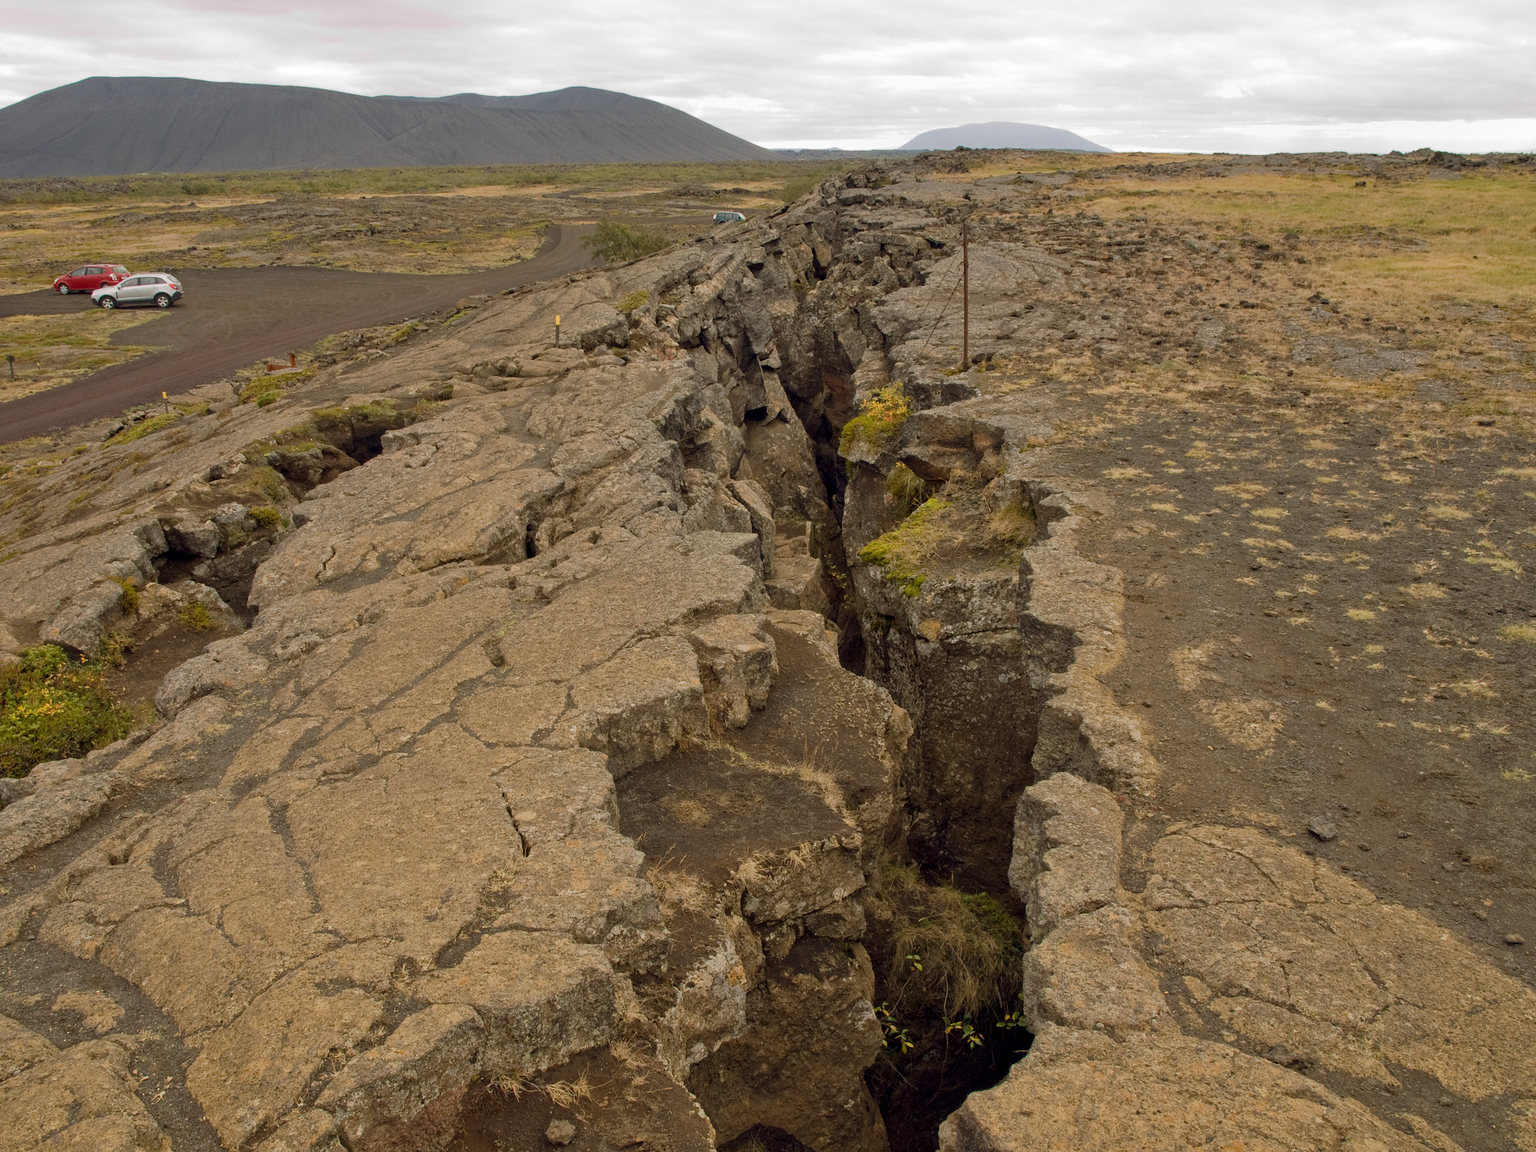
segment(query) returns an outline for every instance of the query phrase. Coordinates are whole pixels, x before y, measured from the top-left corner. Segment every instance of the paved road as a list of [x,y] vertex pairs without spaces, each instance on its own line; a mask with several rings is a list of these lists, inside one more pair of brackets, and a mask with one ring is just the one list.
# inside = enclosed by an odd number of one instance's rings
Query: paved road
[[[187,297],[154,325],[152,334],[127,332],[127,340],[151,339],[167,349],[62,386],[0,405],[0,444],[117,414],[127,407],[159,399],[162,391],[178,393],[219,378],[265,357],[275,357],[307,346],[332,333],[387,324],[445,309],[467,295],[495,293],[597,264],[580,242],[592,226],[552,225],[538,254],[525,261],[484,272],[455,275],[386,274],[304,267],[185,269],[178,271]],[[87,296],[40,292],[0,296],[0,316],[68,313],[92,307]]]

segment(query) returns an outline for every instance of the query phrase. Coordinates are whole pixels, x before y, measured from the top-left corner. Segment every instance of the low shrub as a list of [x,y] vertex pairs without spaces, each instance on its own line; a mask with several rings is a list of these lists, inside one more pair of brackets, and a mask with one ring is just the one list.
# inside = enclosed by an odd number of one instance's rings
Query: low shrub
[[875,452],[883,451],[893,445],[910,414],[910,405],[900,382],[881,388],[873,389],[862,405],[859,414],[850,419],[843,427],[839,442],[839,452],[846,459],[860,446],[864,446]]
[[41,762],[80,756],[123,737],[135,726],[135,714],[113,696],[102,681],[111,655],[92,660],[70,654],[57,645],[42,645],[22,650],[19,661],[0,667],[0,775],[20,778]]
[[215,621],[207,607],[199,602],[193,601],[185,604],[178,612],[178,620],[185,626],[195,631],[207,631],[214,627]]
[[671,246],[672,241],[661,232],[611,221],[605,221],[598,224],[593,235],[583,240],[583,246],[600,258],[612,262],[624,262],[639,259]]

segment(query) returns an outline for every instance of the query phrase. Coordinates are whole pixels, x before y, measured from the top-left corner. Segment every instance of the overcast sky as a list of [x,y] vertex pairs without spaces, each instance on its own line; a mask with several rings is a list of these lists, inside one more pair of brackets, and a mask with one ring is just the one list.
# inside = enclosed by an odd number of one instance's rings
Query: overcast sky
[[769,147],[898,147],[920,131],[972,122],[1014,120],[1067,128],[1114,149],[1262,152],[1285,150],[1536,149],[1536,4],[1531,0],[1302,0],[1244,4],[1215,0],[1105,0],[1051,5],[794,0],[746,5],[700,0],[569,0],[543,4],[485,0],[239,0],[0,0],[0,106],[93,75],[145,75],[317,86],[370,95],[521,94],[578,84],[613,89],[666,102]]

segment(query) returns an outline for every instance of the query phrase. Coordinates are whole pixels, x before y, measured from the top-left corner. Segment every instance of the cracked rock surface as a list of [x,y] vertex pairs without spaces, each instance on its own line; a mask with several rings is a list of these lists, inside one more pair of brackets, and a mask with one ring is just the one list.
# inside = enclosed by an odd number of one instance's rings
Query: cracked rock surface
[[[1216,242],[1061,211],[1084,191],[1072,179],[936,179],[919,164],[830,180],[786,211],[628,266],[501,296],[386,354],[328,369],[284,399],[143,440],[146,459],[66,464],[34,490],[48,514],[23,551],[0,562],[4,650],[47,638],[87,651],[112,631],[163,618],[188,572],[223,626],[156,670],[154,728],[79,759],[44,766],[0,795],[0,1089],[15,1146],[278,1150],[440,1149],[514,1138],[597,1152],[634,1137],[700,1150],[771,1127],[818,1151],[894,1144],[864,1078],[881,1049],[872,925],[862,897],[882,851],[897,842],[934,873],[1016,899],[1029,943],[1019,981],[1034,1046],[995,1086],[971,1094],[940,1129],[945,1152],[1038,1148],[1535,1149],[1536,1006],[1529,985],[1403,896],[1385,897],[1235,786],[1188,799],[1193,731],[1227,774],[1263,782],[1286,711],[1242,682],[1251,624],[1191,639],[1169,611],[1153,676],[1133,621],[1162,576],[1163,542],[1208,533],[1166,565],[1223,607],[1236,595],[1196,566],[1228,546],[1169,493],[1188,470],[1136,441],[1121,399],[1176,350],[1235,373],[1260,340],[1230,303],[1127,295],[1123,279],[1189,284],[1231,264]],[[1296,370],[1327,361],[1349,380],[1418,363],[1317,335],[1330,321],[1297,313]],[[901,382],[911,409],[903,426],[837,451],[838,433],[879,387]],[[978,212],[970,240],[973,363],[956,369],[960,222]],[[1278,568],[1298,545],[1250,524],[1251,572]],[[1467,545],[1482,574],[1515,580],[1511,556]],[[1297,253],[1244,243],[1260,280]],[[1108,427],[1128,461],[1100,469],[1093,438]],[[906,570],[868,549],[907,528]],[[552,314],[570,316],[577,346],[549,346]],[[1179,460],[1222,457],[1217,428]],[[1213,475],[1245,511],[1262,493]],[[1200,420],[1218,421],[1209,397],[1180,395]],[[627,315],[613,305],[643,289],[649,302]],[[143,588],[133,611],[118,580]]]

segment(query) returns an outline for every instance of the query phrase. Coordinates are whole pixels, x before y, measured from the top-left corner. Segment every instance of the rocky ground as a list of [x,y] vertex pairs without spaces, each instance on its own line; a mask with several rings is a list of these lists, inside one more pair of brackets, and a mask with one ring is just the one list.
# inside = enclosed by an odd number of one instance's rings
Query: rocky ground
[[484,270],[527,257],[538,248],[540,231],[551,223],[576,223],[604,218],[639,219],[650,228],[687,230],[723,207],[749,210],[776,203],[778,185],[694,182],[684,184],[492,186],[415,194],[350,192],[338,194],[290,191],[274,195],[223,195],[141,202],[120,198],[84,204],[6,203],[0,211],[0,273],[10,291],[27,291],[83,260],[112,259],[136,269],[283,266],[336,267],[368,272],[448,273]]
[[[1530,680],[1531,354],[1523,161],[1442,156],[1238,158],[1036,172],[1012,158],[945,154],[832,180],[786,211],[633,265],[491,299],[382,359],[358,348],[260,408],[226,394],[142,439],[12,470],[1,608],[12,648],[46,639],[91,651],[107,633],[137,631],[160,722],[126,742],[4,784],[0,980],[8,1144],[146,1148],[871,1148],[1534,1148]],[[896,973],[887,869],[905,859],[1021,914],[1027,1056],[961,1083],[940,1029],[888,1015]],[[197,598],[212,604],[225,636],[168,670],[197,640],[167,621]],[[141,586],[132,612],[112,576]]]

